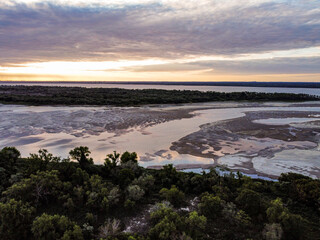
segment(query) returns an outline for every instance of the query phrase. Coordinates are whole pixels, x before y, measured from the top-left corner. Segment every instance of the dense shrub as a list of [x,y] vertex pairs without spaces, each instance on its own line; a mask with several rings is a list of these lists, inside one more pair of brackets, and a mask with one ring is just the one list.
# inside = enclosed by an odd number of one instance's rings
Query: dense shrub
[[3,161],[0,169],[1,187],[3,191],[0,200],[0,239],[18,240],[23,239],[61,239],[65,240],[98,239],[116,240],[187,239],[298,239],[314,240],[320,236],[319,221],[319,198],[318,191],[319,181],[300,175],[288,173],[282,175],[279,182],[270,182],[262,180],[256,180],[233,174],[221,176],[212,168],[209,173],[200,174],[179,172],[171,165],[164,166],[161,170],[146,169],[138,166],[136,154],[127,152],[122,155],[115,152],[108,155],[105,165],[94,165],[89,155],[90,151],[87,147],[80,147],[71,151],[76,161],[58,158],[43,149],[27,158],[20,158],[18,150],[10,147],[0,151],[3,158],[8,160],[8,166]]

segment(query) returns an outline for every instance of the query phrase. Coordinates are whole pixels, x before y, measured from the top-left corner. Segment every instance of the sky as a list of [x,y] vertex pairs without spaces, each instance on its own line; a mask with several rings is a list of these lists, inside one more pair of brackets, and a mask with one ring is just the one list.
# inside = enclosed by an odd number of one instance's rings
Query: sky
[[277,81],[320,82],[320,0],[149,0],[0,0],[0,81],[18,80],[35,81]]

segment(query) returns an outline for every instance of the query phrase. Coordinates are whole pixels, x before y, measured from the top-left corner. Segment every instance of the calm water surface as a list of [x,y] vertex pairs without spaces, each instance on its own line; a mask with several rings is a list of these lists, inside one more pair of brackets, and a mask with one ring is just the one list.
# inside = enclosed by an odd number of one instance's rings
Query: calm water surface
[[[140,157],[140,165],[145,166],[162,165],[171,163],[176,164],[211,164],[215,161],[210,158],[205,158],[184,154],[179,154],[175,151],[170,150],[171,143],[191,133],[198,131],[201,125],[218,121],[235,118],[243,116],[246,111],[311,111],[320,112],[320,107],[301,107],[297,106],[293,107],[286,106],[288,103],[274,103],[274,106],[269,106],[251,107],[247,106],[241,107],[232,107],[231,103],[220,103],[220,108],[212,109],[202,109],[201,108],[211,106],[217,106],[217,103],[184,105],[176,106],[154,107],[152,108],[160,111],[164,109],[169,110],[184,108],[188,108],[198,106],[200,109],[194,111],[194,117],[181,119],[162,123],[147,127],[140,126],[128,129],[121,134],[106,131],[98,134],[88,134],[78,137],[70,134],[67,129],[58,133],[50,133],[41,131],[41,123],[36,122],[36,127],[30,125],[30,118],[36,121],[38,114],[59,114],[56,116],[64,116],[75,111],[85,111],[89,112],[102,111],[108,108],[100,107],[59,107],[4,105],[0,105],[0,113],[10,113],[10,119],[5,119],[0,122],[0,129],[7,129],[16,134],[6,137],[0,137],[0,148],[7,146],[16,146],[21,152],[23,156],[28,156],[29,153],[35,153],[41,148],[46,148],[55,155],[67,157],[70,150],[77,146],[84,145],[89,147],[92,152],[92,156],[96,163],[103,163],[105,156],[115,150],[120,152],[129,151],[136,151]],[[267,171],[271,174],[277,174],[280,172],[289,171],[287,167],[300,165],[298,172],[304,172],[311,168],[320,169],[320,148],[311,150],[290,150],[286,152],[288,159],[281,153],[277,154],[271,159],[259,157],[252,160],[256,167],[261,172]],[[218,163],[225,164],[231,167],[244,159],[242,156],[231,158],[227,156],[220,159]],[[19,132],[29,128],[34,131],[32,135],[19,136]],[[25,121],[25,125],[15,126],[12,123],[14,118],[19,118],[19,121]],[[300,120],[298,119],[282,119],[279,121],[290,122],[295,122]],[[264,123],[273,123],[273,119],[266,119]],[[87,120],[84,118],[83,123],[79,123],[85,125]],[[37,129],[33,128],[39,128],[39,134],[37,134]],[[299,119],[303,122],[307,119]]]

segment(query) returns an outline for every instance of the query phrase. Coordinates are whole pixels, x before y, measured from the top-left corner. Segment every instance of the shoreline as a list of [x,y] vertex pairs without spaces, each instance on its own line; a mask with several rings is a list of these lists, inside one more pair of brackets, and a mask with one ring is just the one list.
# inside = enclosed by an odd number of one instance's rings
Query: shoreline
[[50,105],[73,105],[128,106],[141,106],[153,104],[181,104],[213,102],[228,102],[237,101],[274,102],[276,101],[291,102],[320,101],[320,95],[316,95],[303,93],[275,92],[268,92],[261,90],[261,92],[249,91],[234,91],[230,92],[222,91],[214,91],[214,89],[206,89],[206,91],[193,90],[157,89],[103,88],[68,87],[54,86],[29,86],[25,85],[13,86],[0,85],[0,103],[7,103],[33,105],[39,106]]
[[[202,163],[208,167],[215,165],[225,165],[230,169],[239,170],[245,173],[262,175],[268,159],[272,162],[274,156],[286,150],[300,150],[316,148],[313,132],[319,133],[319,127],[314,122],[310,122],[276,126],[252,122],[261,119],[285,119],[295,117],[299,119],[315,118],[320,120],[320,110],[314,111],[310,110],[320,108],[320,103],[316,102],[290,103],[285,102],[261,103],[215,102],[211,103],[177,104],[147,106],[141,107],[74,107],[48,107],[44,106],[38,107],[19,106],[15,108],[5,105],[0,105],[1,116],[0,135],[8,140],[0,141],[1,145],[7,144],[19,146],[23,146],[23,152],[29,152],[33,149],[45,148],[54,149],[58,152],[65,148],[71,148],[77,145],[88,145],[94,152],[119,151],[138,151],[142,165],[146,167],[151,164],[156,165],[162,161],[166,164],[173,163],[183,168],[197,166]],[[318,170],[310,169],[309,165],[296,170],[300,171],[307,171],[319,177]],[[264,172],[265,176],[273,176],[277,175]],[[302,165],[298,162],[294,162],[298,167]],[[257,157],[265,157],[258,161]],[[260,168],[256,168],[255,164],[259,164]],[[185,153],[187,158],[181,156]],[[288,136],[292,138],[288,142]],[[316,163],[315,167],[320,169]]]
[[126,81],[122,82],[116,81],[97,81],[93,82],[79,81],[0,81],[0,86],[1,83],[8,84],[22,84],[20,85],[29,84],[94,84],[99,85],[103,84],[135,85],[158,85],[163,86],[161,85],[172,86],[224,86],[224,87],[228,86],[233,87],[233,86],[240,87],[268,87],[273,88],[271,87],[278,88],[320,88],[320,83],[316,82],[222,82],[201,82],[192,81],[194,82],[189,81],[173,82],[164,81],[158,82],[160,81]]
[[[257,178],[261,177],[264,178],[264,177],[272,179],[277,180],[279,176],[275,175],[268,174],[257,172],[252,169],[248,169],[236,168],[231,169],[226,166],[213,163],[215,164],[182,164],[172,165],[179,171],[197,169],[209,170],[211,168],[219,168],[226,169],[226,171],[234,173],[236,173],[238,172],[250,175],[255,175],[259,176]],[[148,169],[153,169],[158,170],[162,169],[164,165],[155,165],[146,167]]]

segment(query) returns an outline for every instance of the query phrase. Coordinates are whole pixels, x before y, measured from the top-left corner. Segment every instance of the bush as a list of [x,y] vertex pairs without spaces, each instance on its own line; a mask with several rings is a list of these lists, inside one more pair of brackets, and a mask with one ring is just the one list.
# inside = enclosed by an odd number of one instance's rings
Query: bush
[[199,216],[197,212],[196,211],[192,211],[194,212],[189,213],[189,217],[186,219],[186,223],[188,231],[187,231],[190,236],[195,239],[201,239],[201,236],[203,236],[203,233],[206,227],[207,222],[207,218],[204,216]]
[[221,199],[217,196],[212,195],[214,194],[205,193],[201,198],[201,201],[198,206],[201,214],[205,215],[206,217],[211,219],[215,219],[220,216],[223,208]]
[[36,204],[43,203],[47,203],[51,201],[56,201],[61,194],[63,190],[63,185],[62,181],[58,177],[59,172],[55,170],[51,170],[53,171],[38,172],[35,175],[31,174],[30,178],[26,178],[19,182],[14,184],[5,191],[3,194],[9,198],[13,198]]
[[128,186],[127,190],[129,199],[132,200],[137,201],[141,199],[144,195],[145,193],[143,189],[142,189],[137,185],[132,185]]
[[265,240],[280,240],[282,238],[283,232],[281,225],[276,223],[271,223],[273,224],[266,224],[263,231],[263,236]]
[[164,188],[159,191],[161,192],[159,192],[162,198],[168,201],[174,205],[174,206],[178,206],[182,204],[184,201],[185,196],[183,192],[179,191],[179,190],[174,184],[173,186],[172,184],[171,189]]
[[38,239],[54,240],[59,239],[63,240],[68,239],[79,240],[83,240],[83,236],[81,228],[67,217],[58,215],[49,215],[45,213],[35,219],[32,224],[32,232],[35,238]]
[[240,207],[241,208],[251,216],[253,217],[257,217],[260,213],[264,213],[261,202],[261,195],[258,193],[252,190],[248,189],[243,189],[240,193],[236,199],[236,201]]
[[20,152],[14,147],[4,147],[0,152],[0,167],[4,168],[11,174],[13,174],[15,172],[16,164],[17,161],[20,156]]
[[176,236],[182,234],[182,230],[184,226],[184,221],[173,209],[163,206],[158,210],[156,211],[151,214],[151,218],[154,224],[152,228],[150,229],[149,234],[152,240],[153,239],[157,239],[162,240],[173,239],[175,235]]
[[33,217],[35,213],[35,208],[31,207],[29,204],[25,204],[21,201],[17,201],[12,198],[9,202],[5,203],[0,203],[0,239],[28,239],[30,234],[30,230],[29,226],[31,225]]
[[120,229],[120,221],[116,219],[107,219],[107,221],[99,228],[99,232],[98,236],[101,238],[106,238],[117,235],[119,233]]
[[281,220],[281,216],[282,214],[285,210],[285,208],[283,204],[281,199],[280,198],[276,198],[278,199],[271,201],[270,207],[266,210],[267,217],[269,222],[272,223],[279,223]]

